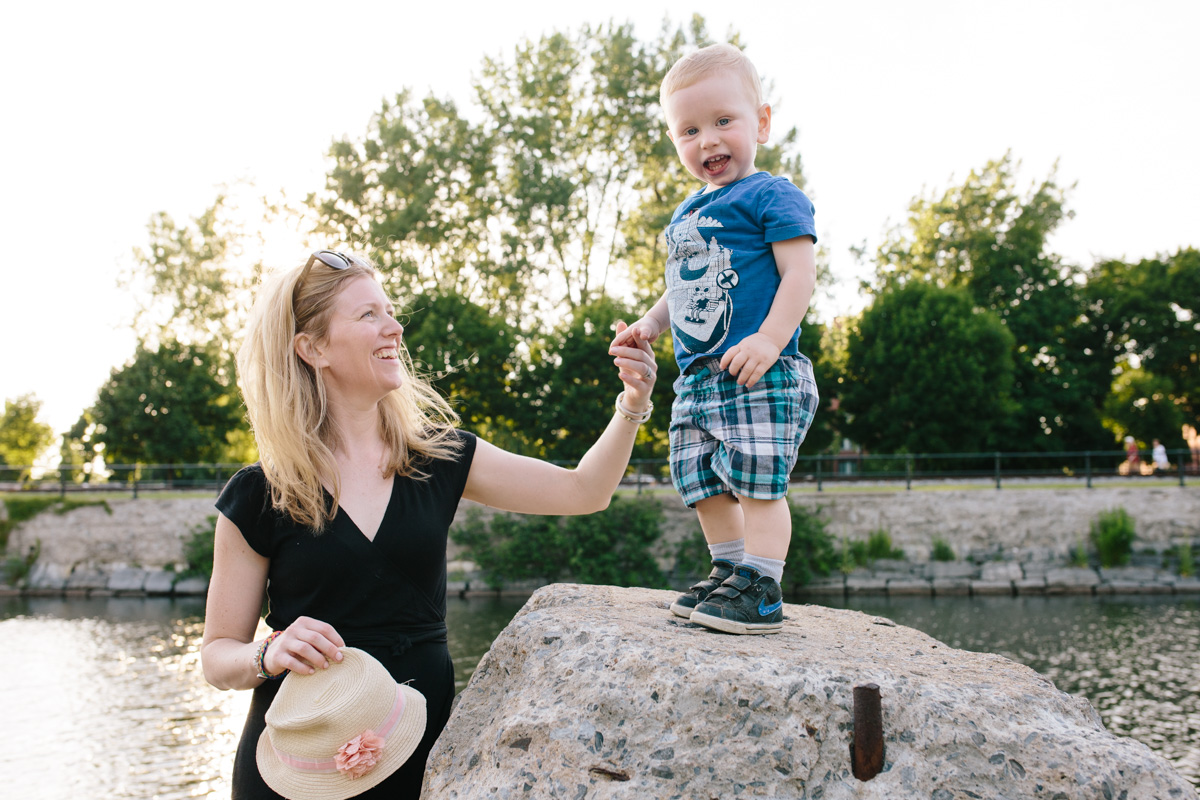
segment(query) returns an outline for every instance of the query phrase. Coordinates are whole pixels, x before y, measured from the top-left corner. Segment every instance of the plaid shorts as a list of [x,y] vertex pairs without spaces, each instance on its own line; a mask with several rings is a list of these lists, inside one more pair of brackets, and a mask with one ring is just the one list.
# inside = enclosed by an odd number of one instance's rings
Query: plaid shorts
[[819,399],[810,360],[804,356],[782,356],[752,388],[743,387],[726,371],[720,369],[718,357],[696,359],[674,383],[675,392],[670,427],[670,464],[673,483],[689,508],[707,497],[730,492],[755,499],[775,499],[786,496],[789,475],[797,460],[797,452],[815,415]]

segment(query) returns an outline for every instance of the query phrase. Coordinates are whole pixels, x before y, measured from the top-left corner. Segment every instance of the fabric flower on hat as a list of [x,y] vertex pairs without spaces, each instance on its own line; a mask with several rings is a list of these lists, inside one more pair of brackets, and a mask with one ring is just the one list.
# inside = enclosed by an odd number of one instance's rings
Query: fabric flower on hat
[[348,742],[339,749],[334,760],[337,769],[351,779],[356,779],[369,772],[376,764],[382,752],[385,740],[373,731],[368,729]]

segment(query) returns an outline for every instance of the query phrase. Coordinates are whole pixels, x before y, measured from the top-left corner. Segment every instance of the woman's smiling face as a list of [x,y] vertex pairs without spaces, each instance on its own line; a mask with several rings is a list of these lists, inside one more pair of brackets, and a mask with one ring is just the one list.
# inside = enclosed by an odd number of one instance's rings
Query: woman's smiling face
[[317,354],[314,365],[321,368],[328,390],[344,397],[370,397],[371,402],[376,402],[389,392],[401,386],[406,372],[398,355],[403,328],[394,316],[394,307],[377,281],[370,277],[362,276],[346,283],[337,298],[331,311],[326,340],[315,346]]

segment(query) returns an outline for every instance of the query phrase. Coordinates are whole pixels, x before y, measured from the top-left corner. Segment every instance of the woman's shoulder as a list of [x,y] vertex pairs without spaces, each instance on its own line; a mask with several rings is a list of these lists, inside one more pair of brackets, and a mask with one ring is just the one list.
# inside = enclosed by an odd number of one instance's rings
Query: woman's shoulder
[[267,477],[260,461],[240,468],[227,482],[225,486],[226,490],[232,487],[237,487],[244,491],[258,487],[265,488],[267,484]]
[[249,501],[255,501],[257,505],[261,506],[269,494],[269,484],[264,470],[260,461],[242,468],[227,481],[219,496],[217,504],[218,509],[230,516],[229,512],[233,507],[242,505]]

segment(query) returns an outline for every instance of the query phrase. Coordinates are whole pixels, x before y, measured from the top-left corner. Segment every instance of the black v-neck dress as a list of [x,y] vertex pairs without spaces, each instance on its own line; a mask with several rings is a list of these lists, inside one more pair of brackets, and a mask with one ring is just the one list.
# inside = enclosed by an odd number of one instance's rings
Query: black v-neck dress
[[[231,479],[216,502],[217,509],[233,522],[256,553],[269,558],[267,625],[281,631],[302,615],[332,624],[348,645],[367,651],[380,661],[398,682],[408,682],[426,696],[428,720],[425,736],[413,756],[385,782],[357,797],[418,798],[427,755],[449,717],[454,691],[454,675],[446,638],[446,552],[448,531],[464,489],[477,442],[473,434],[458,432],[462,447],[456,458],[423,465],[428,480],[395,477],[390,501],[374,541],[367,539],[342,508],[323,534],[316,535],[271,508],[267,483],[260,464],[245,467]],[[235,758],[232,797],[237,800],[281,797],[264,784],[256,766],[255,751],[268,709],[282,681],[267,681],[253,690],[251,705]]]

